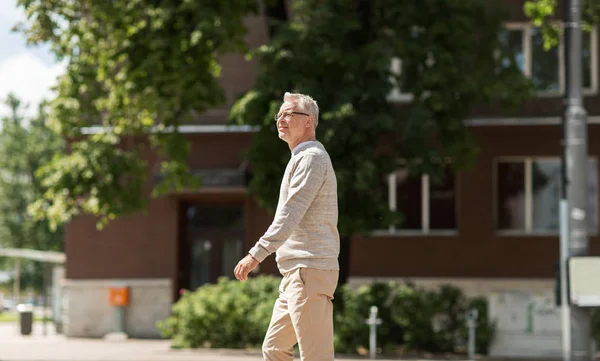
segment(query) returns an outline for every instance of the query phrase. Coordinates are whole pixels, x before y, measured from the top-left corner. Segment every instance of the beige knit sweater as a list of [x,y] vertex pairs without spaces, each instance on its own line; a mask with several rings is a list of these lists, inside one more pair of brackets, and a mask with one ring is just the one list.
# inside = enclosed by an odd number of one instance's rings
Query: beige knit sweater
[[279,270],[283,274],[300,267],[330,270],[339,270],[339,235],[337,227],[338,216],[337,185],[335,173],[329,156],[323,145],[317,141],[310,141],[299,144],[292,152],[292,156],[286,168],[281,186],[278,204],[273,222],[249,253],[261,263],[271,253],[276,252],[276,259]]

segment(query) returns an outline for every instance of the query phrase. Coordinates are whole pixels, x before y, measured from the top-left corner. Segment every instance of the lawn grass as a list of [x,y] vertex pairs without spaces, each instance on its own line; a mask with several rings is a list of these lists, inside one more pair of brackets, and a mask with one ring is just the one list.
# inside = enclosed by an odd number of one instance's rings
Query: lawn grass
[[[4,312],[0,313],[0,323],[7,322],[17,322],[19,319],[19,314],[15,312]],[[41,322],[43,321],[43,317],[37,316],[34,318],[34,322]],[[46,319],[47,321],[51,321],[51,319],[47,317]]]

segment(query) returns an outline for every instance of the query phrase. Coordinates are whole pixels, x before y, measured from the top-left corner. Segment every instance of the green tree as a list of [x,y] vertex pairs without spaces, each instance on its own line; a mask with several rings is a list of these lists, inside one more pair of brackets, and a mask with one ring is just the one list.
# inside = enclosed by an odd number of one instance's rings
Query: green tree
[[[50,102],[50,123],[59,133],[73,141],[69,154],[42,168],[40,173],[48,190],[30,209],[37,216],[50,218],[52,226],[68,222],[76,214],[88,213],[98,216],[100,226],[119,215],[144,210],[148,198],[144,190],[149,170],[143,156],[148,147],[158,154],[164,181],[153,190],[159,195],[165,190],[199,183],[189,175],[187,163],[189,145],[176,128],[206,110],[225,102],[224,93],[218,84],[220,55],[245,49],[243,17],[256,11],[258,7],[255,0],[196,1],[192,0],[120,0],[102,1],[18,0],[18,4],[24,8],[30,21],[16,26],[33,43],[49,43],[59,59],[67,60],[66,74],[60,78],[57,88],[58,96]],[[103,132],[92,136],[82,136],[80,128],[94,124],[104,126]]]
[[[258,132],[248,155],[253,171],[250,189],[264,206],[274,210],[278,194],[276,182],[280,180],[289,157],[287,145],[278,139],[274,118],[286,90],[311,94],[320,103],[321,113],[317,136],[329,151],[337,174],[340,213],[339,226],[342,238],[340,262],[342,270],[340,277],[342,283],[347,275],[350,236],[401,222],[401,216],[388,211],[384,180],[389,173],[402,167],[413,173],[427,172],[434,181],[440,181],[444,166],[458,171],[472,164],[477,154],[477,143],[463,125],[475,105],[488,101],[498,101],[507,106],[515,105],[530,92],[531,86],[519,70],[513,57],[498,39],[505,13],[492,2],[481,0],[426,0],[417,2],[336,0],[318,1],[296,1],[293,20],[280,22],[271,41],[256,52],[260,65],[260,73],[255,87],[236,102],[231,113],[232,122],[257,126]],[[393,104],[386,98],[395,84],[413,99],[405,105]],[[390,64],[394,57],[402,60],[401,73],[391,73]]]
[[[534,25],[540,27],[543,33],[545,50],[548,50],[560,44],[560,37],[563,31],[562,19],[557,17],[558,4],[557,0],[527,0],[524,5],[524,13],[533,21]],[[593,25],[598,23],[600,19],[600,1],[596,0],[581,0],[582,8],[582,20],[583,30],[588,32],[592,30]]]
[[[43,195],[46,190],[42,185],[40,179],[35,176],[37,169],[51,161],[54,157],[64,154],[64,142],[61,137],[48,127],[41,107],[37,116],[31,120],[24,117],[24,106],[20,100],[13,95],[9,95],[5,102],[10,111],[9,115],[1,118],[0,141],[0,196],[0,245],[4,247],[43,250],[62,251],[64,238],[62,226],[55,230],[50,229],[49,222],[45,219],[40,220],[32,218],[27,210],[27,206]],[[22,288],[31,287],[40,290],[43,279],[43,264],[23,261],[22,266]]]

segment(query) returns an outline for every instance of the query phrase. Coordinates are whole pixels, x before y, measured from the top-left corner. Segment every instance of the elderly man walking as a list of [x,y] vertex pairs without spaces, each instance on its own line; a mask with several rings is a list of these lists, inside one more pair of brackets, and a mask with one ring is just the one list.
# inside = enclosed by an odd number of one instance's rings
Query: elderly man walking
[[276,119],[279,137],[287,143],[292,153],[281,184],[279,200],[273,222],[265,233],[250,250],[248,255],[239,262],[234,271],[237,280],[247,280],[249,273],[271,253],[276,252],[277,267],[283,276],[268,330],[262,347],[264,359],[268,361],[291,361],[293,357],[293,346],[298,343],[302,361],[334,361],[333,332],[333,308],[332,301],[339,277],[339,248],[337,186],[335,173],[329,155],[322,144],[316,140],[315,130],[318,124],[319,110],[317,103],[309,95],[286,93]]

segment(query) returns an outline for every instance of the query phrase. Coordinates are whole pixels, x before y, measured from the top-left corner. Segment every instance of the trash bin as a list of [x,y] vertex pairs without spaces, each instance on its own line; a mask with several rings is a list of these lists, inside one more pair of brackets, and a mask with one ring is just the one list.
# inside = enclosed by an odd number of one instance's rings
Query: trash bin
[[20,331],[21,335],[29,335],[32,333],[33,313],[33,306],[30,304],[20,304],[16,307],[19,314],[19,319]]

